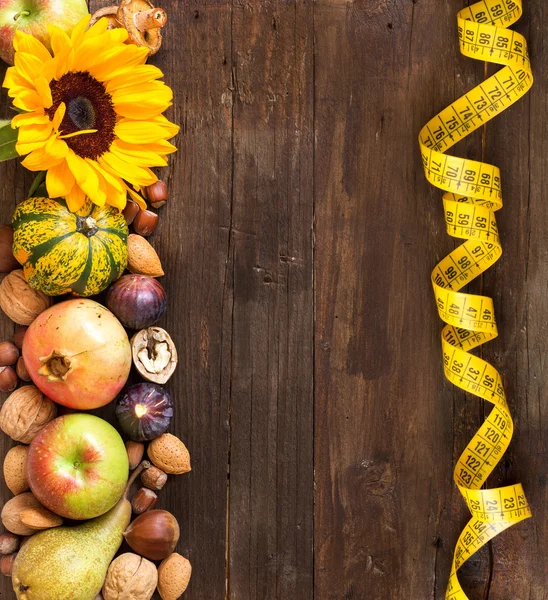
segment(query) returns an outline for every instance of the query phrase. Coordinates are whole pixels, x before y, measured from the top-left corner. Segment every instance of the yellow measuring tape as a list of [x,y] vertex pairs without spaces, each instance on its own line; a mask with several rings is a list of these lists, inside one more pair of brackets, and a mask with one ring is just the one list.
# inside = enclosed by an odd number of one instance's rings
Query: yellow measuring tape
[[500,172],[496,166],[444,154],[447,150],[526,94],[533,82],[526,41],[522,35],[507,28],[518,20],[522,13],[522,0],[484,0],[464,9],[458,15],[458,32],[461,52],[466,56],[483,61],[504,65],[497,73],[457,100],[427,123],[418,136],[426,176],[430,183],[446,192],[443,197],[446,226],[449,235],[466,240],[437,265],[431,275],[439,315],[446,324],[442,332],[442,350],[445,376],[455,385],[493,404],[493,409],[460,457],[454,472],[454,479],[473,516],[460,535],[455,551],[445,600],[468,600],[458,581],[457,571],[476,551],[505,529],[532,515],[521,484],[494,489],[480,489],[507,449],[513,433],[513,425],[500,375],[494,367],[469,351],[498,336],[492,298],[458,291],[496,262],[502,251],[494,213],[502,207]]

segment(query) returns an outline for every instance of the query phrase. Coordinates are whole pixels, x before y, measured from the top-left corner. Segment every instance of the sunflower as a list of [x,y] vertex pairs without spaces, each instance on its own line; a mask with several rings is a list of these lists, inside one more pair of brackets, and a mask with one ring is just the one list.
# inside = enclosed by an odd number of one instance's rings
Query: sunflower
[[108,20],[102,19],[88,29],[89,15],[77,25],[70,36],[57,27],[49,27],[52,53],[33,36],[17,32],[14,41],[15,52],[14,66],[8,69],[3,85],[20,113],[12,119],[12,127],[18,128],[17,153],[28,156],[21,162],[30,171],[47,171],[45,183],[50,197],[64,197],[71,211],[80,210],[87,197],[98,206],[109,204],[121,210],[125,206],[128,193],[143,208],[147,206],[138,191],[158,180],[151,167],[166,166],[168,155],[177,149],[168,140],[178,133],[179,127],[168,121],[162,114],[172,103],[172,90],[161,80],[163,72],[155,66],[146,64],[148,49],[125,43],[129,33],[124,29],[107,29]]

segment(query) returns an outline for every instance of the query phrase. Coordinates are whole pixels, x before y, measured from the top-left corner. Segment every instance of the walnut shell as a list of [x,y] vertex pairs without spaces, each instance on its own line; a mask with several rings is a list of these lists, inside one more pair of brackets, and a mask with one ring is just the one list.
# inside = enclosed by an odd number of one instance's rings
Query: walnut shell
[[25,492],[10,499],[4,506],[1,512],[0,517],[5,528],[12,533],[19,535],[26,536],[33,535],[37,531],[22,523],[20,515],[23,510],[30,508],[44,508],[42,505],[31,492]]
[[190,457],[188,450],[182,441],[174,435],[168,433],[164,433],[149,444],[148,449],[148,455],[154,465],[169,474],[180,474],[185,473],[191,470]]
[[190,562],[184,557],[177,553],[170,554],[170,556],[163,560],[158,569],[158,590],[162,600],[176,600],[184,593],[188,586],[191,576],[192,568]]
[[49,422],[56,417],[57,411],[56,405],[35,386],[31,385],[26,385],[14,391],[4,403],[0,411],[0,428],[13,439],[25,443],[30,443],[37,433]]
[[29,486],[27,479],[26,465],[28,453],[28,446],[18,445],[11,448],[5,456],[3,468],[5,482],[9,490],[15,495],[19,494],[28,490]]
[[23,270],[19,269],[12,272],[5,277],[0,284],[0,307],[11,320],[20,325],[30,325],[37,316],[52,305],[52,299],[41,291],[35,290],[29,286],[24,277]]
[[102,592],[104,600],[123,600],[127,599],[136,600],[150,600],[154,593],[158,579],[158,573],[156,567],[152,562],[133,553],[124,553],[116,558],[111,564],[108,570]]

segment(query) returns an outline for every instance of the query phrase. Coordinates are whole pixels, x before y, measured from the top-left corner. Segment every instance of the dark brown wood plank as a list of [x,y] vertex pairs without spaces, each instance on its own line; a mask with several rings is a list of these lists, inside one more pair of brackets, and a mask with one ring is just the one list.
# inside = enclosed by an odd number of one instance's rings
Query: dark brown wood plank
[[271,600],[281,598],[311,599],[313,595],[312,576],[313,460],[312,421],[312,148],[312,3],[296,2],[265,2],[255,0],[233,4],[234,140],[234,181],[231,232],[230,268],[233,275],[233,332],[231,354],[231,414],[229,571],[228,597],[233,600]]
[[[469,514],[452,480],[452,465],[483,419],[481,402],[456,390],[443,379],[439,336],[442,325],[436,314],[429,279],[430,270],[455,244],[445,233],[440,192],[427,184],[423,176],[416,138],[423,123],[482,79],[484,65],[459,56],[456,34],[456,13],[466,2],[344,2],[320,0],[315,9],[315,137],[316,277],[315,448],[316,495],[315,542],[317,599],[374,598],[443,598],[455,541]],[[486,549],[466,565],[461,578],[472,598],[481,598],[487,589],[490,556]],[[456,153],[481,160],[481,136],[479,132],[456,148]]]

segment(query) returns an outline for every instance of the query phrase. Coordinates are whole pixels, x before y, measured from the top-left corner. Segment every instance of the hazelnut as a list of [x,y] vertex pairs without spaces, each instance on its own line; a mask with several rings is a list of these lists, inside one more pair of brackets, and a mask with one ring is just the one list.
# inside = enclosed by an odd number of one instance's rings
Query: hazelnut
[[137,215],[141,210],[137,203],[132,200],[128,198],[126,205],[123,211],[123,214],[125,218],[127,225],[131,225]]
[[186,591],[191,577],[192,568],[190,562],[184,557],[177,553],[174,553],[162,561],[158,569],[158,590],[162,600],[176,600]]
[[154,508],[157,502],[158,498],[157,494],[153,490],[142,487],[136,493],[133,498],[132,503],[132,508],[134,513],[139,515],[145,512]]
[[31,380],[31,378],[26,367],[26,365],[23,357],[19,357],[19,358],[16,364],[16,372],[18,377],[22,380],[26,382],[32,381]]
[[20,537],[12,533],[7,532],[0,535],[0,554],[5,555],[10,554],[15,552],[19,549],[20,543]]
[[3,576],[11,577],[12,573],[13,567],[17,553],[13,553],[8,555],[2,556],[0,559],[0,571]]
[[149,381],[159,384],[163,384],[167,382],[174,372],[177,365],[178,359],[177,351],[174,342],[167,332],[163,328],[153,326],[142,330],[137,333],[132,337],[131,342],[133,362],[140,375]]
[[56,406],[51,400],[43,395],[38,388],[32,385],[26,385],[13,392],[7,399],[0,410],[0,428],[13,439],[25,443],[30,443],[36,434],[50,421],[55,418],[57,413]]
[[12,272],[5,276],[0,285],[0,307],[11,320],[20,325],[30,325],[38,315],[52,305],[52,298],[37,290],[32,289],[28,284],[24,278],[23,271],[20,269]]
[[136,233],[145,237],[151,235],[154,231],[158,223],[159,218],[157,214],[149,210],[141,210],[137,215],[133,223],[133,228]]
[[5,366],[0,368],[0,392],[12,392],[17,386],[18,382],[18,378],[16,373],[12,366]]
[[164,272],[158,255],[155,250],[145,238],[136,234],[130,234],[128,237],[128,269],[131,273],[155,277],[163,276]]
[[159,468],[163,469],[167,474],[180,474],[185,473],[191,470],[190,459],[190,455],[184,443],[173,434],[165,433],[153,440],[148,447],[148,455],[153,464]]
[[145,188],[146,196],[150,204],[154,208],[159,208],[165,204],[168,199],[167,185],[164,181],[158,180],[153,184]]
[[131,523],[123,534],[126,541],[133,550],[142,556],[151,560],[162,560],[172,553],[178,541],[180,534],[180,529],[177,521],[173,515],[169,512],[164,510],[150,510],[140,515]]
[[12,225],[4,224],[0,226],[0,273],[7,273],[19,267],[19,263],[15,258],[12,252],[14,232]]
[[144,446],[141,442],[128,441],[125,443],[128,456],[130,470],[134,470],[140,463],[142,459],[144,452]]
[[17,347],[11,341],[0,342],[0,366],[9,366],[14,365],[19,357],[19,351]]
[[144,486],[149,489],[158,491],[162,489],[167,481],[168,476],[164,471],[154,466],[151,466],[141,474],[141,481]]
[[4,460],[3,470],[5,482],[9,490],[15,495],[19,494],[28,490],[29,486],[27,478],[26,464],[29,450],[28,446],[18,445],[11,448],[7,453]]
[[156,588],[158,577],[156,566],[148,560],[132,553],[125,553],[115,558],[108,570],[102,592],[104,600],[122,600],[126,599],[137,600],[150,600],[152,597]]
[[12,339],[17,348],[20,350],[22,349],[23,341],[26,332],[28,328],[28,326],[22,326],[20,325],[15,328],[15,331]]

